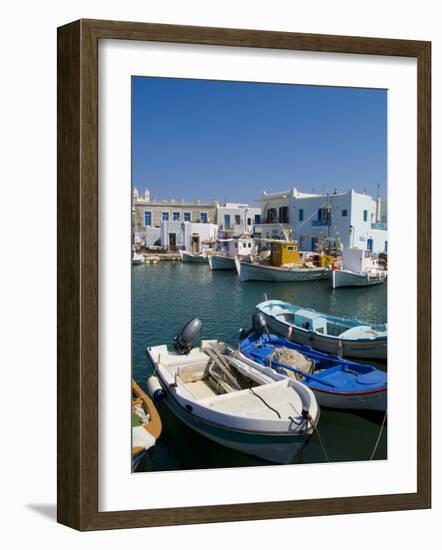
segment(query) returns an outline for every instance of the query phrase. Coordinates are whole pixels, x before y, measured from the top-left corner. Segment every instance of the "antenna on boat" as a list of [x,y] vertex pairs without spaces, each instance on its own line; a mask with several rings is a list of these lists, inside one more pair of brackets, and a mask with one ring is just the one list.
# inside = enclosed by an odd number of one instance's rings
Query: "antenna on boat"
[[263,293],[264,301],[266,301],[267,303],[268,299],[267,293]]

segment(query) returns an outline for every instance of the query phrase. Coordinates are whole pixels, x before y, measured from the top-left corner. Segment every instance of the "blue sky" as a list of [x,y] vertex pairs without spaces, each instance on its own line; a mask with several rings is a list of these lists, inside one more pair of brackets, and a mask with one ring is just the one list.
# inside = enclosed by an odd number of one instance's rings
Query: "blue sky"
[[264,191],[273,192],[286,190],[294,186],[305,192],[326,192],[355,190],[376,196],[378,183],[382,196],[386,196],[387,160],[387,91],[381,90],[179,79],[132,77],[132,181],[141,193],[148,187],[152,196],[159,199],[176,198],[244,202],[252,203]]

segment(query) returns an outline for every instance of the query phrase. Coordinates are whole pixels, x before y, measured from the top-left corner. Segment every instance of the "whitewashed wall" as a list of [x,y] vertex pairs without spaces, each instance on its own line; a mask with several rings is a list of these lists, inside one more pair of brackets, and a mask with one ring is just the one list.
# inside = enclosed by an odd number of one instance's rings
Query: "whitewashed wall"
[[170,234],[173,233],[176,235],[176,247],[186,250],[191,250],[191,238],[192,234],[198,234],[200,237],[200,242],[211,239],[215,239],[217,234],[217,225],[213,224],[198,223],[175,221],[169,221],[171,220],[161,222],[160,236],[162,246],[170,246]]

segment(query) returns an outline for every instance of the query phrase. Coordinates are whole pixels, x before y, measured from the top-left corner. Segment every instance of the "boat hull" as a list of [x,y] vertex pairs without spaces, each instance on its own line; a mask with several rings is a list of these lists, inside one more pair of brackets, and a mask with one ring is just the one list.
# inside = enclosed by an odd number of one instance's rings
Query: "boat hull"
[[207,256],[199,255],[195,255],[185,251],[180,250],[180,254],[182,262],[185,263],[201,264],[206,265],[208,262],[208,258]]
[[235,259],[228,257],[216,255],[211,255],[208,259],[209,264],[211,270],[235,270]]
[[[132,423],[132,470],[135,471],[143,459],[155,445],[157,440],[161,434],[162,430],[162,424],[161,419],[153,401],[141,388],[135,381],[132,381],[132,407],[137,406],[141,406],[145,413],[149,415],[149,422],[137,425]],[[140,430],[143,435],[140,435]]]
[[280,464],[287,464],[292,462],[298,452],[309,438],[311,434],[275,434],[251,432],[228,429],[210,422],[189,412],[179,405],[170,392],[166,391],[164,401],[173,414],[191,429],[210,440],[221,445],[268,462]]
[[293,342],[303,345],[308,345],[317,350],[335,355],[364,359],[372,359],[387,360],[387,339],[358,341],[332,338],[315,333],[300,330],[293,326],[278,320],[258,308],[265,316],[268,325],[271,330],[279,335],[284,337]]
[[134,455],[132,455],[132,471],[135,472],[141,462],[147,454],[148,452],[148,450],[144,450]]
[[316,389],[310,385],[310,388],[313,392],[320,406],[334,409],[368,411],[385,411],[387,407],[387,390],[382,390],[372,392],[349,394],[328,392]]
[[315,363],[319,372],[303,376],[300,381],[313,392],[319,405],[327,408],[367,411],[385,411],[387,406],[387,391],[386,374],[371,366],[346,360],[319,352],[307,347],[296,347],[296,345],[278,337],[268,336],[268,340],[247,338],[241,342],[240,346],[242,354],[270,369],[275,369],[282,373],[281,368],[290,369],[289,364],[282,365],[269,359],[273,351],[282,347],[294,349]]
[[378,285],[384,283],[386,279],[386,277],[382,275],[371,275],[367,273],[356,273],[344,270],[337,270],[332,272],[332,284],[333,288],[346,287],[362,287]]
[[325,278],[327,274],[327,270],[322,268],[310,268],[312,269],[299,268],[287,269],[261,265],[252,263],[241,262],[236,259],[235,262],[236,268],[241,282],[248,281],[261,281],[284,282],[296,282],[316,280],[321,278]]

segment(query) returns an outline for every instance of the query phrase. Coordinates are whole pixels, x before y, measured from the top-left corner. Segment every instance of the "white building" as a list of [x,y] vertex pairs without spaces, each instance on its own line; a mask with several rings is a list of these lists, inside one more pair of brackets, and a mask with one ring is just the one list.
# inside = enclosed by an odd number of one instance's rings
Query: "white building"
[[257,207],[251,207],[247,204],[226,202],[223,207],[218,205],[216,215],[217,223],[220,230],[225,233],[229,233],[233,236],[238,236],[241,234],[246,232],[253,233],[255,224],[260,223],[261,208]]
[[[144,231],[140,234],[140,243],[148,247],[160,244],[161,236],[161,228],[159,227],[146,226]],[[137,235],[135,233],[135,238]]]
[[338,237],[345,248],[354,248],[367,249],[376,254],[388,250],[388,235],[386,223],[381,223],[381,200],[374,200],[371,196],[351,190],[346,193],[320,194],[312,194],[302,193],[294,188],[289,191],[269,194],[264,192],[259,200],[262,208],[261,224],[255,227],[255,233],[259,233],[263,237],[280,237],[283,229],[291,229],[302,250],[316,250],[319,241],[328,237]]
[[216,224],[208,223],[199,223],[169,220],[161,222],[160,234],[161,245],[169,248],[172,250],[180,249],[190,251],[197,253],[201,252],[201,246],[203,241],[211,240],[215,240],[217,236],[217,232],[218,228]]

